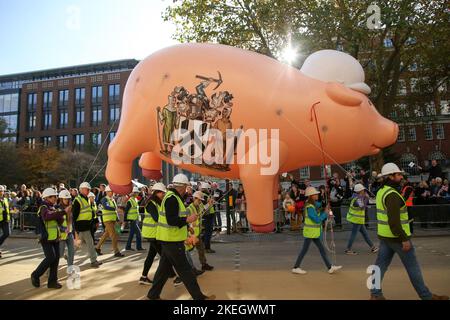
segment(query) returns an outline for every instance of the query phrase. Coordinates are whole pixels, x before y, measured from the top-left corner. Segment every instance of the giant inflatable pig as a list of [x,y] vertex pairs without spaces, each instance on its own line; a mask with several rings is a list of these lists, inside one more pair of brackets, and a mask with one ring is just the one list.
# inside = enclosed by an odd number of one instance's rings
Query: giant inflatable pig
[[[208,176],[242,180],[247,200],[247,217],[255,232],[273,232],[273,200],[277,197],[279,174],[303,167],[323,164],[323,155],[327,164],[348,162],[367,155],[373,155],[396,141],[399,126],[380,115],[367,97],[371,90],[364,82],[364,71],[356,59],[342,52],[331,50],[319,51],[306,58],[301,71],[260,54],[228,46],[213,44],[183,44],[160,50],[140,62],[131,73],[124,92],[122,116],[116,137],[109,146],[106,176],[113,191],[123,194],[131,191],[131,173],[132,161],[140,156],[139,164],[145,176],[151,179],[161,179],[161,160],[178,165],[182,169]],[[313,105],[317,117],[311,118]],[[186,147],[186,142],[190,139],[195,142]],[[235,136],[226,136],[227,132],[235,132]],[[232,155],[234,162],[224,157]],[[224,161],[219,160],[222,153]]]

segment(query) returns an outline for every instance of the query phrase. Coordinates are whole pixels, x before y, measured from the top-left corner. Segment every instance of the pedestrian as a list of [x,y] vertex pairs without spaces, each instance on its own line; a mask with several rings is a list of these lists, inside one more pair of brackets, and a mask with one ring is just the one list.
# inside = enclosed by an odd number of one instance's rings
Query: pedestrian
[[[0,228],[2,232],[2,234],[0,238],[0,247],[4,242],[9,236],[10,234],[10,217],[9,202],[5,195],[6,188],[2,185],[1,187],[0,185]],[[0,251],[0,253],[0,259],[2,256]]]
[[105,192],[106,185],[104,184],[100,184],[99,187],[99,191],[96,197],[96,202],[98,206],[100,204],[102,199],[105,197],[106,197],[106,190]]
[[151,300],[158,300],[164,286],[171,274],[173,266],[190,294],[194,300],[198,300],[215,299],[215,296],[206,296],[201,291],[191,267],[186,257],[184,242],[187,238],[188,232],[187,225],[197,220],[197,216],[192,214],[188,216],[188,212],[182,200],[187,188],[190,184],[188,178],[183,174],[177,174],[173,179],[173,188],[168,190],[163,199],[158,219],[158,223],[156,237],[161,243],[161,257],[159,265],[154,278],[152,287],[149,291],[147,297]]
[[352,225],[352,229],[350,237],[344,254],[351,255],[357,255],[357,252],[352,250],[352,246],[358,232],[360,232],[366,242],[369,246],[372,253],[376,253],[378,251],[378,247],[375,246],[370,239],[365,225],[365,219],[368,202],[369,199],[366,193],[366,188],[361,184],[356,184],[354,187],[354,196],[351,201],[349,206],[349,210],[347,214],[347,221]]
[[40,287],[40,277],[50,268],[47,286],[48,288],[59,289],[63,287],[58,281],[57,275],[60,256],[60,248],[59,244],[60,236],[60,230],[59,226],[62,225],[66,212],[55,208],[58,192],[52,188],[48,188],[44,190],[42,195],[43,201],[41,205],[38,209],[37,215],[39,219],[39,225],[40,237],[39,241],[43,249],[45,257],[44,259],[32,273],[31,278],[32,285],[37,288]]
[[139,280],[140,284],[150,285],[153,281],[148,278],[149,271],[157,254],[161,255],[161,244],[156,239],[157,223],[162,201],[167,190],[163,183],[155,183],[151,188],[151,194],[147,198],[143,200],[139,208],[141,214],[144,213],[142,231],[142,237],[149,240],[150,246],[144,265],[141,278]]
[[216,251],[211,248],[211,240],[213,232],[215,216],[214,202],[214,198],[209,194],[210,185],[203,181],[200,185],[201,192],[205,195],[203,202],[206,211],[202,218],[203,220],[202,222],[204,226],[203,241],[205,248],[206,253],[215,253]]
[[408,218],[410,221],[410,230],[412,234],[413,232],[414,219],[413,216],[413,208],[414,193],[414,189],[411,183],[410,184],[407,178],[405,178],[402,182],[402,187],[401,194],[405,201],[407,208],[408,214]]
[[95,203],[96,196],[94,192],[90,192],[88,195],[89,200],[91,207],[93,218],[91,222],[91,226],[90,230],[94,245],[96,245],[97,241],[95,237],[95,234],[98,228],[99,223],[98,214],[98,207],[96,201]]
[[223,195],[223,191],[219,188],[217,183],[213,182],[211,185],[211,195],[213,196],[215,203],[215,210],[216,214],[215,221],[215,226],[214,230],[219,233],[222,231],[222,221],[220,204],[219,200],[221,199]]
[[[433,295],[425,285],[418,261],[416,256],[414,247],[410,239],[411,235],[406,204],[404,199],[399,192],[400,183],[403,178],[404,172],[399,169],[394,163],[387,163],[382,167],[381,174],[384,178],[383,185],[377,194],[376,198],[377,218],[378,222],[377,229],[378,236],[380,240],[380,249],[375,264],[379,269],[380,285],[387,270],[395,254],[398,254],[409,276],[411,282],[420,298],[426,300],[449,300],[448,296]],[[373,287],[371,290],[371,300],[385,300],[381,287]]]
[[[341,181],[339,177],[338,173],[334,173],[333,178],[329,181],[330,199],[331,210],[332,210],[335,217],[335,223],[336,221],[335,229],[342,230],[341,217],[341,210],[342,200],[344,197],[344,189]],[[349,184],[351,180],[349,177]]]
[[102,255],[101,248],[103,244],[107,238],[111,238],[115,257],[125,257],[120,251],[118,247],[118,234],[116,230],[117,225],[120,220],[118,216],[117,207],[116,201],[113,198],[114,194],[109,185],[105,189],[106,193],[106,197],[102,198],[101,202],[102,208],[102,221],[104,229],[105,230],[103,234],[96,247],[97,254]]
[[200,191],[198,191],[193,194],[193,201],[187,208],[191,214],[195,214],[197,216],[197,220],[191,223],[192,228],[194,232],[193,234],[198,238],[198,242],[193,246],[196,248],[201,266],[201,271],[211,271],[214,267],[209,265],[206,258],[205,251],[205,246],[202,240],[202,235],[205,229],[202,223],[202,216],[205,212],[205,208],[203,205],[202,201],[205,195]]
[[126,250],[130,251],[134,251],[131,246],[134,235],[136,235],[136,250],[141,251],[146,250],[142,246],[141,231],[138,224],[139,222],[139,218],[138,209],[139,207],[137,198],[139,194],[139,190],[137,187],[133,187],[132,193],[126,204],[124,216],[124,220],[128,221],[130,229],[126,247]]
[[306,274],[307,272],[300,268],[305,255],[308,251],[312,241],[316,245],[327,268],[329,273],[332,274],[343,267],[341,266],[336,266],[331,264],[321,240],[322,232],[322,222],[327,219],[327,213],[322,210],[320,201],[318,201],[320,192],[313,187],[308,187],[305,192],[307,199],[304,212],[305,220],[303,231],[304,241],[303,246],[300,252],[291,273],[300,274]]
[[286,193],[285,197],[283,201],[283,207],[285,214],[286,227],[287,226],[289,226],[293,215],[295,214],[295,203],[293,199],[291,198],[290,193]]
[[74,224],[75,230],[77,234],[76,239],[79,239],[80,243],[84,242],[86,244],[91,264],[89,265],[93,268],[97,268],[103,263],[97,260],[97,255],[91,233],[91,227],[94,216],[88,196],[90,192],[91,187],[88,182],[84,182],[80,184],[79,189],[80,193],[75,197],[72,203],[72,213]]
[[[63,218],[62,228],[60,236],[60,257],[63,256],[67,261],[67,266],[72,266],[74,262],[74,245],[73,226],[73,222],[71,200],[71,196],[69,191],[63,188],[59,193],[59,202],[57,208],[64,211],[66,213]],[[67,255],[64,254],[66,245],[68,251]]]

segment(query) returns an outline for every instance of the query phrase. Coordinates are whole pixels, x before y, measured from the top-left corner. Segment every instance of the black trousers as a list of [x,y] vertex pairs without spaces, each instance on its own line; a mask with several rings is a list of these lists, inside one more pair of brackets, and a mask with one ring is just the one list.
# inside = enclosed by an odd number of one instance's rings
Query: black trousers
[[156,256],[158,253],[161,257],[161,246],[159,242],[155,239],[149,239],[150,246],[146,259],[144,263],[144,267],[143,269],[142,276],[146,277],[147,276],[150,269]]
[[9,226],[9,222],[4,220],[0,222],[0,228],[2,231],[2,236],[0,238],[0,244],[1,246],[8,237],[9,237],[10,233]]
[[31,275],[35,278],[39,278],[46,272],[48,268],[50,268],[50,272],[48,280],[48,284],[55,284],[57,281],[57,274],[60,256],[59,242],[42,242],[41,245],[43,249],[45,257],[43,261],[39,264],[37,268]]
[[186,257],[184,242],[161,242],[161,259],[157,270],[153,280],[153,284],[147,295],[149,299],[156,299],[160,298],[160,295],[165,284],[173,271],[172,266],[182,281],[194,300],[204,300],[205,296],[201,291],[196,278],[193,272],[193,270]]
[[332,209],[335,221],[336,227],[342,227],[341,216],[341,203],[331,203],[331,209]]

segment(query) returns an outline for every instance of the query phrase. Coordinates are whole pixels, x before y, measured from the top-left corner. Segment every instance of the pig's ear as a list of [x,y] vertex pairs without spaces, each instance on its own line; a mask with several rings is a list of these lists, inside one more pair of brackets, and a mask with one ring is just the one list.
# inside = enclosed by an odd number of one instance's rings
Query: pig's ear
[[335,82],[328,82],[326,86],[326,93],[331,99],[339,104],[347,106],[357,106],[361,105],[362,101],[360,94],[355,91],[350,89],[339,83]]

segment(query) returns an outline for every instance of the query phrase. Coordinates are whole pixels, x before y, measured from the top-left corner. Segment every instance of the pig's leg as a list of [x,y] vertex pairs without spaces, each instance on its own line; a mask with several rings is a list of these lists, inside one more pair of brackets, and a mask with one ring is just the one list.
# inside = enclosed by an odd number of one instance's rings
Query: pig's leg
[[151,180],[154,180],[159,181],[162,177],[161,168],[162,170],[162,164],[161,160],[158,155],[153,152],[147,152],[142,154],[141,159],[140,157],[139,165],[142,169],[142,175]]

